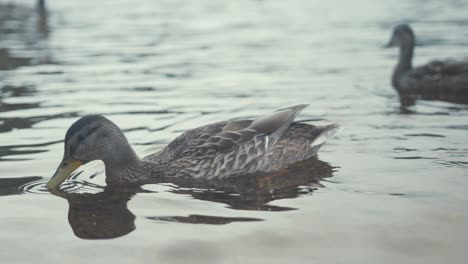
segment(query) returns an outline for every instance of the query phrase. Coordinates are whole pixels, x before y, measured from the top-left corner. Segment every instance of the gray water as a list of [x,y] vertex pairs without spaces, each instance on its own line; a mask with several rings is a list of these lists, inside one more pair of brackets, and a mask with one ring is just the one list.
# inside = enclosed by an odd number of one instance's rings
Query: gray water
[[[213,1],[148,1],[49,1],[47,12],[36,11],[33,0],[9,1],[1,0],[0,9],[0,263],[410,263],[463,263],[467,261],[468,213],[466,187],[468,183],[468,105],[436,101],[420,101],[403,112],[397,95],[390,85],[390,76],[397,59],[397,51],[382,49],[394,25],[404,22],[412,24],[417,36],[415,65],[437,58],[460,58],[468,56],[468,1],[305,1]],[[285,191],[277,194],[253,188],[253,194],[185,188],[169,183],[144,185],[141,190],[113,191],[105,188],[102,162],[94,162],[82,167],[66,185],[68,196],[51,195],[43,188],[63,156],[63,137],[68,127],[81,116],[92,113],[103,114],[120,126],[140,156],[154,153],[185,130],[219,120],[256,116],[299,103],[309,103],[299,118],[341,123],[346,128],[321,149],[318,168]]]

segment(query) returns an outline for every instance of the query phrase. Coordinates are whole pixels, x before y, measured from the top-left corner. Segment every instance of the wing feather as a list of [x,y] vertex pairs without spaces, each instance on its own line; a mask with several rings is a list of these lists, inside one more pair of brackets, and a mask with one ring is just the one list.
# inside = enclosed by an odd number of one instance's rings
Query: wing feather
[[[199,156],[203,153],[207,154],[231,152],[236,148],[252,140],[255,141],[251,148],[257,148],[259,144],[264,144],[267,139],[267,145],[264,149],[268,149],[275,145],[283,135],[294,120],[294,118],[308,105],[299,105],[279,110],[253,120],[239,120],[217,123],[186,132],[174,140],[168,147],[172,151],[174,159],[190,156]],[[253,140],[257,137],[262,137],[262,140]]]

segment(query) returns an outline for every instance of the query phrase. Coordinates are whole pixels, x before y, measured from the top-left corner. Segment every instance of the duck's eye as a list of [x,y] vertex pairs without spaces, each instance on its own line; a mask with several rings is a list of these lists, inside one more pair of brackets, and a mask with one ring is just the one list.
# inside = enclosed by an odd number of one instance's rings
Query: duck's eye
[[63,162],[62,166],[65,166],[63,167],[68,166],[69,163],[67,162]]
[[79,136],[78,134],[78,141],[81,142],[84,140],[84,136],[80,134]]

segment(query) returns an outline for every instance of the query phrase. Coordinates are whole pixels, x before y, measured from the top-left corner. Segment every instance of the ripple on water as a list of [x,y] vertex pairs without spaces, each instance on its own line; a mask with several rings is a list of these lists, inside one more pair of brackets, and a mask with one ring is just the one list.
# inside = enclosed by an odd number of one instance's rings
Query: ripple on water
[[43,194],[48,194],[49,192],[46,186],[47,181],[41,180],[40,181],[30,182],[23,185],[18,188],[18,189],[24,193]]
[[[63,183],[60,187],[60,191],[70,193],[95,193],[100,192],[104,190],[104,186],[102,186],[88,182],[80,180],[68,180]],[[41,194],[48,194],[50,193],[46,186],[47,181],[42,180],[28,183],[21,186],[18,189],[24,193]]]
[[20,186],[23,186],[29,183],[37,182],[42,179],[42,177],[36,176],[28,176],[26,177],[2,178],[0,178],[0,196],[3,196],[19,194],[23,193],[23,192]]

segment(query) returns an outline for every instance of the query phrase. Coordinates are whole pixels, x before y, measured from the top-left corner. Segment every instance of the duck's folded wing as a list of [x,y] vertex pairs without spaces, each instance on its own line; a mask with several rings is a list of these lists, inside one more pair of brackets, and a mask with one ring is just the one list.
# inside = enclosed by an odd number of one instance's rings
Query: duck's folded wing
[[464,60],[466,61],[447,61],[443,62],[440,68],[441,73],[449,75],[459,75],[461,74],[468,75],[468,60]]
[[433,61],[425,65],[418,67],[414,68],[411,73],[411,76],[417,78],[440,78],[444,76],[463,75],[468,75],[468,60],[460,61],[456,61],[450,60],[442,61],[436,60],[438,61]]
[[415,68],[405,77],[407,86],[411,88],[412,91],[416,91],[421,93],[425,93],[438,95],[447,93],[462,94],[466,95],[468,91],[468,61],[433,61],[426,65]]
[[192,134],[190,139],[185,138],[185,145],[184,149],[177,158],[192,156],[196,156],[211,155],[217,153],[225,153],[233,151],[239,146],[253,140],[260,140],[265,144],[267,149],[274,146],[283,135],[294,120],[298,113],[308,105],[299,105],[279,110],[266,116],[251,120],[239,120],[227,122],[223,124],[219,123],[207,126],[198,133]]

